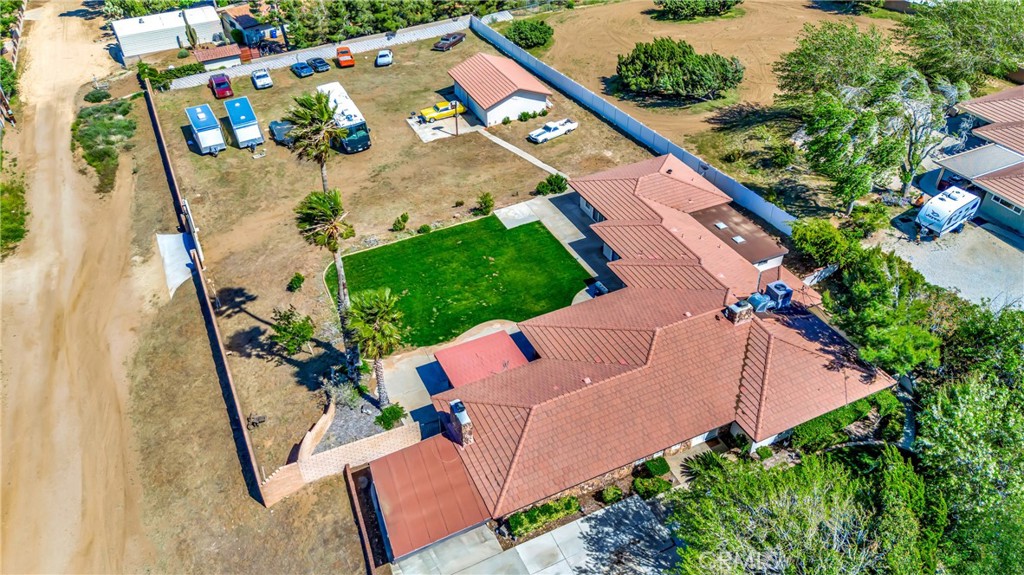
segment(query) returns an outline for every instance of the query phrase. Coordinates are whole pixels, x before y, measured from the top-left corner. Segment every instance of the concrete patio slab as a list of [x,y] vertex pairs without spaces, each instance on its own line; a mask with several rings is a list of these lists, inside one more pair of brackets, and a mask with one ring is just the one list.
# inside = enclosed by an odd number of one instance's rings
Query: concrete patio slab
[[504,224],[507,229],[511,229],[525,224],[537,221],[541,218],[531,209],[530,202],[522,202],[507,207],[494,210],[495,216]]
[[435,544],[396,562],[397,569],[393,569],[397,575],[450,575],[483,562],[502,553],[502,549],[494,534],[486,525],[478,527]]
[[559,547],[551,533],[547,533],[526,542],[514,548],[520,557],[530,573],[536,573],[559,562],[564,561],[565,557]]
[[[405,120],[410,127],[425,144],[434,141],[455,136],[456,132],[455,118],[449,118],[430,123],[420,123],[417,118],[410,117]],[[482,130],[484,126],[471,114],[465,114],[459,116],[458,131],[459,136]]]
[[459,572],[455,575],[531,575],[518,553],[511,550],[494,556]]
[[533,575],[575,575],[567,560],[563,560],[539,572]]
[[582,531],[580,523],[581,522],[577,521],[558,528],[550,533],[564,556],[567,557],[578,554],[584,551],[585,547],[581,537]]

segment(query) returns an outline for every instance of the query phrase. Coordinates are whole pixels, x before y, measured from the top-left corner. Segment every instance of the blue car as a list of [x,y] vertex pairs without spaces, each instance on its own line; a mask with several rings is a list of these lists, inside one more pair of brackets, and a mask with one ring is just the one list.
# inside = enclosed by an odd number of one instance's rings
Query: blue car
[[311,76],[314,74],[314,69],[304,62],[297,62],[290,66],[291,71],[299,78],[303,78]]

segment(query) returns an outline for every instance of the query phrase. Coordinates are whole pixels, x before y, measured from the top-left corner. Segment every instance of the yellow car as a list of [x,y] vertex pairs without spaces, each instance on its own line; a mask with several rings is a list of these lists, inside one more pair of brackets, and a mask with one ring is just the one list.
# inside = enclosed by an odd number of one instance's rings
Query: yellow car
[[[437,120],[453,117],[456,113],[463,114],[468,110],[459,102],[454,100],[450,102],[440,102],[429,108],[422,109],[419,114],[419,118],[421,122],[426,122],[431,123]],[[454,101],[456,108],[451,105]]]

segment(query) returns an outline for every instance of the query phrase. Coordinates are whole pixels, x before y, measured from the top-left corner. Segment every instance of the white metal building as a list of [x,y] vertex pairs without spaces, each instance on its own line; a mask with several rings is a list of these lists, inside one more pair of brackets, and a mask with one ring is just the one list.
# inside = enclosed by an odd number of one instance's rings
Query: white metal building
[[551,94],[550,90],[534,76],[512,60],[507,58],[479,53],[454,67],[448,72],[455,82],[455,96],[487,126],[498,124],[506,117],[514,120],[523,112],[539,112],[550,105],[548,98]]
[[198,43],[209,43],[223,39],[224,34],[217,11],[211,6],[202,6],[182,10],[153,14],[141,17],[124,19],[113,22],[112,27],[121,51],[122,58],[130,58],[161,51],[177,49],[188,46],[186,31],[186,21],[196,30]]

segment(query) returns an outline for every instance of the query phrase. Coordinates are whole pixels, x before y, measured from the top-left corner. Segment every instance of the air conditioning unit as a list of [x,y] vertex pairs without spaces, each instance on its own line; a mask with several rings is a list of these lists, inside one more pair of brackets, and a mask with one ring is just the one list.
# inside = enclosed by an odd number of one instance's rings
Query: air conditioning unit
[[746,299],[752,307],[753,312],[758,313],[764,313],[775,307],[774,302],[767,295],[760,293],[753,293]]
[[792,300],[793,290],[784,281],[776,281],[769,283],[764,293],[774,302],[774,309],[781,309],[789,306]]

